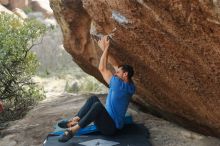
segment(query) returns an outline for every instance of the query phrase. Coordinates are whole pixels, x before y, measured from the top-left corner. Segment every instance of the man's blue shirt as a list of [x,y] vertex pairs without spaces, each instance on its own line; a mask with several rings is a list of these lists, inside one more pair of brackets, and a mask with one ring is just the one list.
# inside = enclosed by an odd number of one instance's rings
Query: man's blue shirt
[[130,100],[135,91],[135,87],[133,83],[127,83],[122,80],[116,76],[112,76],[112,77],[109,84],[110,90],[109,88],[109,93],[106,100],[106,109],[114,121],[116,125],[116,128],[120,129],[122,128],[124,124],[124,120],[125,116],[128,106]]

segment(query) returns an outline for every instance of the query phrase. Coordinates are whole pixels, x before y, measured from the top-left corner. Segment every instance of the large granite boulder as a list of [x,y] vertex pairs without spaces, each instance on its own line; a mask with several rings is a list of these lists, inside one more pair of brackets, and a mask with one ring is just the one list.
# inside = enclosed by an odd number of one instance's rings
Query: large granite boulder
[[121,63],[131,64],[135,70],[134,82],[137,84],[137,96],[134,100],[143,105],[151,111],[165,118],[175,122],[193,130],[198,131],[204,134],[220,137],[220,6],[219,1],[213,0],[200,0],[188,1],[176,0],[174,1],[162,0],[72,0],[49,0],[55,16],[62,29],[64,40],[64,47],[72,56],[74,61],[86,72],[92,75],[104,83],[104,82],[97,68],[102,51],[97,47],[96,37],[105,34],[112,34],[110,53]]

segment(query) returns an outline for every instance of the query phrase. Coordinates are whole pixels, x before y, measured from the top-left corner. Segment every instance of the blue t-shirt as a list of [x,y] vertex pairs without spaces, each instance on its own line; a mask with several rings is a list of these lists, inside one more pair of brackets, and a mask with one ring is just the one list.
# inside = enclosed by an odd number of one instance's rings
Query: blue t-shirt
[[110,90],[109,88],[109,93],[106,100],[106,109],[115,123],[116,127],[116,128],[120,129],[122,128],[124,124],[124,120],[125,116],[128,106],[130,100],[135,91],[135,87],[133,83],[127,83],[122,80],[116,76],[112,76],[112,77],[109,84]]

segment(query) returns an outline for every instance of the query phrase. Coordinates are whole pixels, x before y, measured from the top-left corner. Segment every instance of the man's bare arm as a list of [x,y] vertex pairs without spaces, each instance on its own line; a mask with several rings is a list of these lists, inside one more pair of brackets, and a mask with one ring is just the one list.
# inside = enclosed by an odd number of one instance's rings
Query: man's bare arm
[[111,71],[107,69],[108,55],[109,43],[109,39],[108,41],[107,36],[105,36],[100,40],[98,42],[99,47],[103,50],[103,53],[100,60],[99,66],[99,70],[101,73],[105,81],[109,84],[110,80],[112,76],[113,75]]
[[[114,59],[113,59],[112,55],[108,53],[108,61],[107,59],[108,63],[110,63],[112,65],[115,70],[116,72],[117,70],[119,65],[120,65],[118,60]],[[101,51],[104,51],[104,47],[99,47],[103,50]],[[107,37],[109,36],[104,36]]]

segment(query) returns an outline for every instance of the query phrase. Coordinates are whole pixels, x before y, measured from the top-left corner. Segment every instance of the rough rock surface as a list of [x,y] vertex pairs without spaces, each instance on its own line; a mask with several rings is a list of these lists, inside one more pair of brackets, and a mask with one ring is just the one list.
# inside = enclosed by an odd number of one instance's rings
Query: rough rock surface
[[137,86],[137,96],[134,100],[167,119],[174,121],[186,127],[203,133],[207,135],[212,135],[220,137],[220,2],[215,0],[201,0],[187,1],[177,0],[173,1],[163,0],[68,0],[50,0],[51,6],[54,12],[56,18],[62,29],[64,37],[64,47],[72,56],[75,62],[86,72],[92,75],[104,83],[103,79],[97,69],[101,51],[97,46],[94,36],[109,34],[114,30],[114,34],[112,37],[112,45],[110,51],[111,55],[121,63],[131,64],[135,70],[134,80]]

